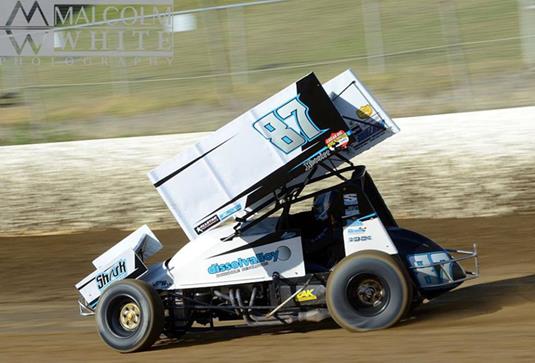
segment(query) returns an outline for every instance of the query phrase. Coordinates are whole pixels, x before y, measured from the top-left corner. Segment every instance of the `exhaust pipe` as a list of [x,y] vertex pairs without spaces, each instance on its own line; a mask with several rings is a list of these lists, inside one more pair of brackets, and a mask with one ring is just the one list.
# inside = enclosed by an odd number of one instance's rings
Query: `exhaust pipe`
[[330,318],[330,315],[327,309],[323,308],[319,308],[312,310],[303,312],[299,312],[297,319],[300,322],[320,322],[328,318]]

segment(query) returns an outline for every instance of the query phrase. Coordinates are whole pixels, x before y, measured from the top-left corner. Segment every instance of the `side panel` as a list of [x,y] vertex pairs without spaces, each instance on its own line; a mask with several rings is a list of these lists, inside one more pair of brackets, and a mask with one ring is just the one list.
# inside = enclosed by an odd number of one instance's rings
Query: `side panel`
[[142,261],[159,251],[162,247],[160,242],[148,226],[144,225],[126,237],[94,260],[93,264],[96,270],[74,286],[90,306],[96,303],[97,300],[105,289],[114,281],[126,278],[138,278],[147,272],[147,268]]
[[359,80],[352,71],[349,69],[322,85],[337,110],[349,127],[353,140],[342,154],[346,158],[350,159],[367,150],[391,136],[400,131],[398,127],[382,107]]
[[[384,139],[400,131],[398,127],[381,106],[358,79],[351,70],[347,70],[331,80],[323,84],[323,87],[339,113],[349,125],[353,135],[356,137],[356,142],[352,145],[353,149],[363,151]],[[355,130],[358,126],[359,130]]]
[[378,250],[393,255],[398,253],[396,248],[377,214],[373,212],[373,214],[349,221],[343,229],[344,244],[346,255],[349,255],[356,252],[364,250]]
[[[168,268],[174,279],[174,285],[168,289],[183,289],[267,281],[272,280],[273,273],[278,273],[281,277],[288,278],[300,277],[305,275],[301,238],[293,234],[282,235],[278,234],[259,235],[243,237],[236,237],[232,241],[222,242],[216,236],[220,229],[215,229],[204,236],[184,246],[168,263]],[[225,230],[222,235],[230,232]]]
[[127,250],[116,256],[116,259],[105,266],[101,267],[78,283],[75,287],[86,301],[89,307],[94,307],[98,299],[102,293],[112,282],[124,279],[128,277],[133,278],[141,277],[147,270],[147,268],[133,250]]
[[359,179],[355,179],[345,185],[341,191],[343,199],[343,211],[342,218],[344,222],[343,229],[343,236],[346,256],[347,255],[364,250],[378,250],[392,255],[399,253],[383,223],[381,217],[370,203],[366,195],[362,190]]
[[122,255],[126,250],[139,251],[141,256],[145,260],[155,254],[162,249],[162,245],[154,234],[147,225],[144,225],[135,231],[116,244],[111,248],[92,261],[96,269],[100,269],[108,265],[113,261],[117,260],[117,256]]

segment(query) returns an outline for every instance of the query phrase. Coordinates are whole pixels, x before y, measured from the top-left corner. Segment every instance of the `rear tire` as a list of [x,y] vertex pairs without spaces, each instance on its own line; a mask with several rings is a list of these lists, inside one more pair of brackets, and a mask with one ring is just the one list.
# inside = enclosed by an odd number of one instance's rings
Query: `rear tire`
[[149,348],[159,337],[163,330],[164,322],[164,311],[161,299],[155,289],[144,281],[129,279],[114,282],[101,296],[96,311],[97,326],[99,334],[105,343],[112,348],[123,353],[139,351]]
[[362,251],[346,257],[338,264],[330,275],[327,284],[326,300],[329,311],[332,317],[338,325],[350,331],[364,331],[387,328],[397,323],[409,309],[412,297],[411,290],[404,273],[392,257],[379,251]]

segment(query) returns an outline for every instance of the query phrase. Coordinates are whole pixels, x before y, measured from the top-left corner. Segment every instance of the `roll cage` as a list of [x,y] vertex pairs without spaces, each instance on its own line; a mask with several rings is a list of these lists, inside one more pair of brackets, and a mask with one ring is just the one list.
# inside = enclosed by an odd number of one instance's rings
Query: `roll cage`
[[[315,197],[326,192],[338,190],[348,185],[363,199],[359,202],[362,213],[368,214],[377,213],[385,227],[397,227],[398,225],[379,192],[365,166],[361,165],[355,165],[337,152],[332,157],[317,164],[309,171],[302,182],[291,186],[284,185],[274,190],[272,198],[248,211],[243,216],[236,218],[237,223],[233,226],[235,232],[221,240],[225,241],[230,240],[243,233],[278,211],[282,210],[277,229],[280,229],[280,221],[286,219],[292,205]],[[302,195],[306,186],[331,178],[339,178],[342,182],[335,185]],[[319,176],[313,176],[320,167],[327,172]],[[334,162],[336,158],[346,167],[335,167]],[[352,172],[350,179],[343,175]],[[264,209],[260,215],[257,214]]]

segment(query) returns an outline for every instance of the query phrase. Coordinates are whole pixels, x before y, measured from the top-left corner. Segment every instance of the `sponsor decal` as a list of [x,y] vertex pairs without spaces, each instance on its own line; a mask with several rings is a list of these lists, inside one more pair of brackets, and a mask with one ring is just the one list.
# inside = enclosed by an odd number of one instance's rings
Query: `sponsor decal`
[[350,241],[348,242],[359,242],[370,241],[372,240],[372,236],[368,236],[370,235],[366,236],[349,236],[348,240]]
[[[356,193],[345,193],[347,194],[343,194],[343,198],[345,209],[345,213],[344,218],[348,218],[356,216],[360,214],[360,211],[358,205],[358,198]],[[348,225],[350,225],[355,222],[349,222]]]
[[231,215],[241,210],[242,208],[241,204],[236,204],[224,212],[223,212],[220,214],[218,216],[220,220],[224,220],[225,219]]
[[345,209],[345,215],[343,215],[347,218],[348,217],[352,217],[357,215],[360,214],[360,210],[359,210],[358,206],[347,206]]
[[347,193],[343,195],[344,205],[345,206],[349,206],[358,205],[358,201],[357,194],[355,193]]
[[317,296],[314,293],[314,289],[305,289],[296,295],[296,298],[295,298],[297,302],[303,302],[317,300]]
[[126,259],[121,259],[115,263],[110,267],[103,272],[98,274],[95,279],[96,280],[98,289],[101,290],[110,284],[111,282],[122,279],[127,276]]
[[329,149],[329,150],[334,151],[343,149],[347,149],[349,141],[349,137],[347,133],[345,131],[341,130],[340,131],[332,133],[331,134],[325,141],[325,143]]
[[200,235],[206,231],[213,226],[220,222],[222,220],[216,215],[214,215],[194,228],[196,233]]
[[347,233],[350,234],[361,234],[365,232],[366,232],[367,228],[366,226],[351,226],[351,227],[347,229]]
[[286,154],[290,153],[306,143],[316,138],[328,130],[320,130],[309,115],[309,107],[300,100],[299,94],[285,103],[253,123],[253,128],[266,139],[270,141],[273,145]]
[[315,165],[328,158],[331,156],[331,151],[328,149],[324,151],[319,153],[311,158],[305,161],[303,164],[305,166],[305,170],[307,171],[311,170],[314,166]]
[[357,118],[363,121],[364,121],[370,118],[373,114],[373,109],[370,104],[367,104],[363,106],[356,110],[356,114]]
[[215,263],[209,266],[207,270],[208,273],[217,277],[221,277],[246,271],[262,266],[266,266],[272,263],[276,263],[279,261],[287,261],[291,256],[291,250],[286,246],[281,246],[274,250],[269,252],[260,252],[255,255],[243,258],[241,257],[231,261],[220,263]]
[[367,232],[367,227],[363,225],[362,221],[358,220],[354,220],[350,225],[345,228],[345,232],[347,236],[349,242],[357,242],[372,241],[372,235],[362,235]]

